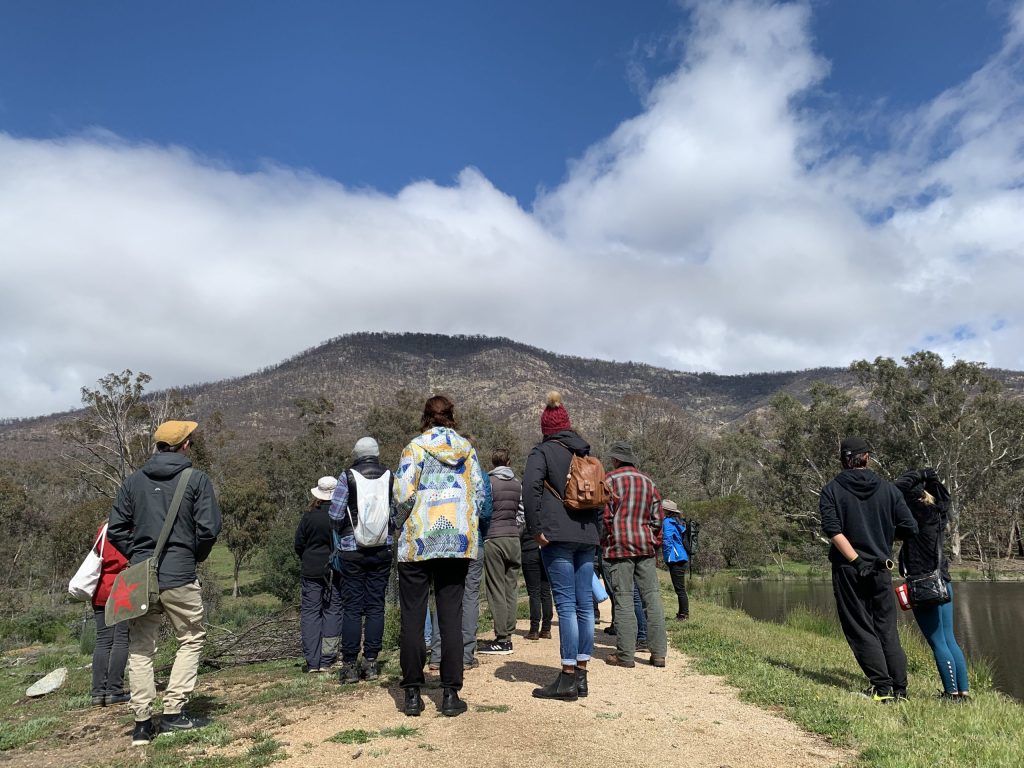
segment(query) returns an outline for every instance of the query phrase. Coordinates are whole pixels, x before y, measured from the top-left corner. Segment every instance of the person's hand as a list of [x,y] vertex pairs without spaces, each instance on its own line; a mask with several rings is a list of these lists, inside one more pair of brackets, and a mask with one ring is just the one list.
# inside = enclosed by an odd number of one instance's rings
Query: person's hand
[[934,481],[938,481],[938,476],[936,471],[934,468],[928,467],[920,470],[920,479],[925,482]]
[[543,533],[539,533],[534,536],[535,541],[537,542],[540,547],[543,547],[550,543],[548,539],[544,535]]
[[853,565],[860,577],[866,577],[870,575],[874,572],[876,564],[874,558],[870,558],[859,556],[850,564]]

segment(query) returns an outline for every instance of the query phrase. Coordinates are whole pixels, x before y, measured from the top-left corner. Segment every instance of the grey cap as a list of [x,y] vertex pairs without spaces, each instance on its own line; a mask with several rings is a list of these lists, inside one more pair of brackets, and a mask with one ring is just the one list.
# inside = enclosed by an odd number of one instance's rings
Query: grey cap
[[379,457],[379,447],[377,441],[373,438],[368,436],[359,439],[355,444],[352,455],[353,460],[357,460],[361,458],[370,457]]
[[616,441],[611,446],[609,454],[609,458],[628,464],[636,464],[636,461],[631,444],[624,441]]

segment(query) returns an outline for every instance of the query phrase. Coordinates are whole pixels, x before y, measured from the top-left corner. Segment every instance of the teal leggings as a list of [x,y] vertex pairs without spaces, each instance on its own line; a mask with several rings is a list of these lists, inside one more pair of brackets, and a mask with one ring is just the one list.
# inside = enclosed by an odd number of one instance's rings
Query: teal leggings
[[[955,639],[953,627],[953,604],[952,599],[948,603],[942,605],[923,608],[913,608],[914,617],[933,653],[944,690],[947,694],[964,693],[968,691],[968,678],[965,657]],[[952,597],[952,585],[947,581],[947,586]]]

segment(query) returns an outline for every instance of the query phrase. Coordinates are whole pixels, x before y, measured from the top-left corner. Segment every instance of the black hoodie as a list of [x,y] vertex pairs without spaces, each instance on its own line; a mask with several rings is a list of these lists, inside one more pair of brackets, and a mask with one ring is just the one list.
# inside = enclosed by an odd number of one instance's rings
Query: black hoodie
[[[919,470],[911,470],[900,477],[893,483],[901,492],[919,528],[917,535],[909,538],[902,545],[899,555],[899,567],[901,575],[915,577],[927,575],[938,569],[945,580],[951,582],[948,561],[943,553],[944,535],[950,507],[950,496],[946,488],[936,479],[925,480]],[[927,505],[921,499],[923,490],[928,490],[935,500],[934,505]]]
[[[171,502],[179,474],[191,464],[190,458],[179,452],[160,452],[151,457],[144,466],[126,479],[119,490],[109,517],[108,540],[134,564],[152,556]],[[196,581],[196,565],[207,558],[221,530],[221,515],[212,484],[204,472],[194,469],[159,564],[158,576],[160,590],[182,586]]]
[[[839,534],[844,534],[859,556],[882,561],[891,557],[894,538],[906,539],[917,533],[918,527],[900,492],[890,483],[868,469],[848,469],[840,473],[823,488],[819,500],[819,508],[823,531],[830,539]],[[832,545],[829,552],[829,560],[836,564],[847,564],[847,559]]]
[[526,520],[526,534],[532,537],[541,531],[550,542],[571,542],[597,546],[599,539],[598,521],[601,510],[580,511],[570,510],[565,507],[560,497],[545,486],[545,481],[563,496],[572,455],[590,455],[590,446],[573,431],[563,431],[547,437],[532,450],[527,460],[522,486],[522,499]]

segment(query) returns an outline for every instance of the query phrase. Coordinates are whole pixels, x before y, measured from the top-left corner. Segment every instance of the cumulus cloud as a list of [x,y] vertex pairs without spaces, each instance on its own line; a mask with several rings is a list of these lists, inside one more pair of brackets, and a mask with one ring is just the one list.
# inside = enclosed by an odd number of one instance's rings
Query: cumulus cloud
[[74,406],[79,388],[111,370],[146,370],[162,387],[242,374],[342,333],[367,329],[501,334],[565,353],[645,361],[679,368],[733,372],[846,364],[854,358],[905,354],[920,347],[1005,367],[1024,368],[1024,320],[1018,293],[1024,282],[1024,9],[1009,14],[1003,49],[971,77],[909,114],[880,115],[888,146],[870,154],[842,145],[824,128],[831,116],[804,98],[825,85],[829,63],[813,46],[807,5],[742,0],[694,4],[677,69],[649,87],[641,112],[569,164],[565,181],[526,210],[473,169],[465,169],[452,186],[415,182],[393,196],[351,189],[306,171],[271,166],[244,174],[178,148],[131,143],[100,133],[51,141],[0,136],[0,416],[30,415]]

